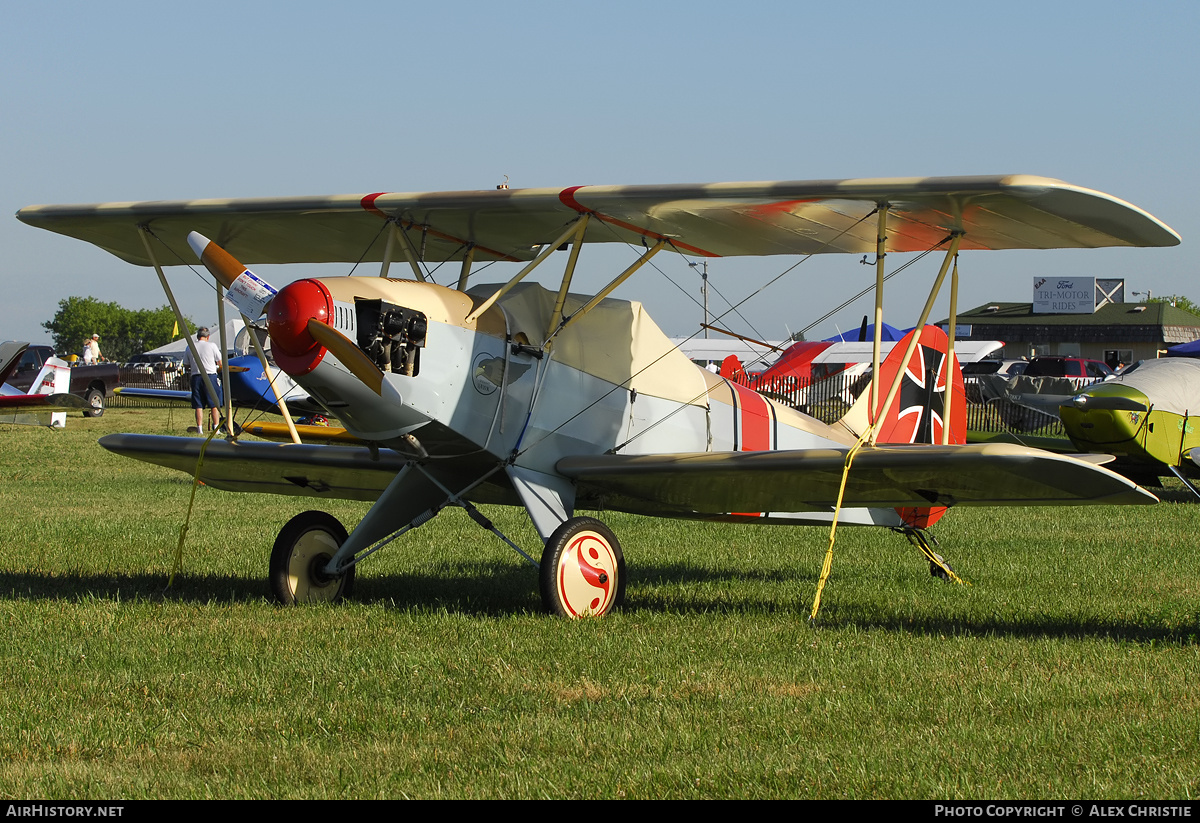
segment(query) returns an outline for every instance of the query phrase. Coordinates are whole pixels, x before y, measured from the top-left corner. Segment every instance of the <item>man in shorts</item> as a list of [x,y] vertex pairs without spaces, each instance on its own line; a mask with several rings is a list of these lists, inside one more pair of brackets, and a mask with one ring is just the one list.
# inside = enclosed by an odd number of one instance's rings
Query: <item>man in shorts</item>
[[[197,332],[195,347],[200,360],[198,368],[189,347],[183,358],[183,365],[190,370],[191,405],[195,411],[196,423],[195,432],[204,433],[203,409],[210,409],[213,431],[219,427],[219,409],[223,404],[222,388],[217,375],[221,362],[220,348],[209,340],[209,328],[201,327]],[[208,393],[202,372],[208,374],[216,393],[215,399]]]

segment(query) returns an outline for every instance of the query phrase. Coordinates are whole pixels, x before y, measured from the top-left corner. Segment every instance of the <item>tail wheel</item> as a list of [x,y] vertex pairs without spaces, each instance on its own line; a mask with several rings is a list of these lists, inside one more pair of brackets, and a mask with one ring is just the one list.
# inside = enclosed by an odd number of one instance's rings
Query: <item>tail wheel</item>
[[567,520],[555,530],[547,542],[540,562],[540,586],[543,605],[548,612],[565,617],[601,616],[623,605],[625,585],[625,564],[620,546],[613,532],[602,523],[592,518],[576,517]]
[[350,566],[341,576],[331,577],[324,572],[325,567],[347,537],[347,532],[338,520],[325,512],[307,511],[292,518],[279,533],[271,554],[269,577],[273,595],[283,605],[335,601],[352,594],[355,566]]

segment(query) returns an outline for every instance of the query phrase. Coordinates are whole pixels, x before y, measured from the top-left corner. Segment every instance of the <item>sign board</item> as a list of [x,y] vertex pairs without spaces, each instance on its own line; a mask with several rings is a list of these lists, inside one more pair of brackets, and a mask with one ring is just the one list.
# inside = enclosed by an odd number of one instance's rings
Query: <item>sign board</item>
[[1091,314],[1096,310],[1095,277],[1067,277],[1063,278],[1045,277],[1035,277],[1032,313],[1054,314],[1071,313]]
[[232,304],[242,314],[251,319],[257,318],[262,312],[264,307],[276,295],[276,290],[271,286],[248,270],[244,270],[231,284],[226,295],[226,300]]
[[1124,297],[1124,278],[1108,279],[1097,278],[1096,283],[1096,308],[1098,309],[1108,303],[1120,304],[1125,302]]

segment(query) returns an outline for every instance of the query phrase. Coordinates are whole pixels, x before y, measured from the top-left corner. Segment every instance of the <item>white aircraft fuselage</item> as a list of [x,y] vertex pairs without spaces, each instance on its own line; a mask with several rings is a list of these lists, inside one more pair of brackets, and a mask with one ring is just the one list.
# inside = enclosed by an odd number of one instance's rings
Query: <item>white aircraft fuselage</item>
[[[282,290],[273,303],[269,322],[277,363],[360,439],[437,460],[456,458],[482,463],[503,463],[556,478],[556,465],[563,457],[609,453],[648,454],[848,448],[856,436],[844,425],[829,426],[696,366],[670,342],[637,302],[608,299],[565,324],[547,343],[554,294],[533,283],[519,285],[472,322],[468,315],[495,287],[478,287],[479,297],[430,283],[374,277],[341,277],[297,282]],[[380,324],[377,305],[401,319],[386,356],[376,344],[373,359],[383,372],[378,394],[305,330],[309,318],[323,322],[371,353],[371,327]],[[900,522],[892,509],[843,511],[841,522],[891,525]],[[748,513],[744,516],[828,523],[829,511],[793,513]],[[578,309],[587,298],[569,296],[563,313]],[[615,507],[658,513],[626,504]]]

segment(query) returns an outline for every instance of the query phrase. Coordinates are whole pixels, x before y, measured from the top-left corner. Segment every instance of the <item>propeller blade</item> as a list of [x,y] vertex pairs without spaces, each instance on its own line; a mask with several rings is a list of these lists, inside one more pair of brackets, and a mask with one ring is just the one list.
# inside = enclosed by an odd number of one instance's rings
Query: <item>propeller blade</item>
[[381,395],[383,373],[356,344],[340,332],[325,323],[315,319],[308,319],[307,330],[314,339],[332,353],[348,370],[377,395]]
[[231,255],[217,244],[195,231],[188,234],[188,243],[214,278],[228,290],[227,298],[241,313],[252,319],[261,315],[266,306],[275,295],[277,290],[247,269]]

